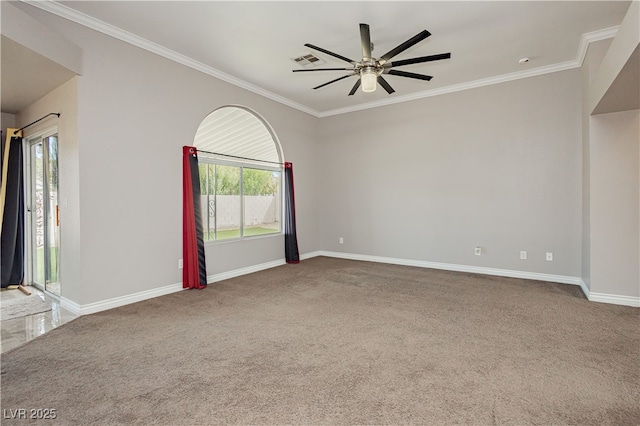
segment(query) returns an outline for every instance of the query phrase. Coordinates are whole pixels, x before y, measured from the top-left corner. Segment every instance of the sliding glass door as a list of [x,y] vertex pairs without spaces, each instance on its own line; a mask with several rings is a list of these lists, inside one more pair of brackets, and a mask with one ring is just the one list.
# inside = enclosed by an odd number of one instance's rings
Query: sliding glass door
[[58,145],[57,134],[29,140],[28,176],[29,192],[27,209],[29,228],[29,244],[30,272],[31,284],[56,295],[60,295],[60,286],[58,270],[59,264],[59,237],[60,233],[59,222],[58,183]]

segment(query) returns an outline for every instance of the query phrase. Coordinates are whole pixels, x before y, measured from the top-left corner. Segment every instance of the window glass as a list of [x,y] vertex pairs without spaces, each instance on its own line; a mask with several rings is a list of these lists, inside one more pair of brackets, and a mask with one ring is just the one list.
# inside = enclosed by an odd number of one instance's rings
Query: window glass
[[200,163],[199,166],[202,219],[203,225],[204,241],[215,240],[215,164]]
[[205,241],[225,240],[281,233],[282,198],[281,193],[282,171],[278,146],[270,130],[259,117],[242,107],[224,107],[215,111],[205,118],[197,131],[194,143],[199,152],[199,164],[203,229],[203,236]]
[[280,177],[281,173],[277,171],[264,170],[249,168],[243,168],[244,227],[244,235],[246,236],[276,233],[280,231],[280,206],[281,202],[280,191]]
[[216,205],[215,216],[216,239],[220,240],[241,237],[241,168],[221,165],[215,165],[216,172],[215,205]]

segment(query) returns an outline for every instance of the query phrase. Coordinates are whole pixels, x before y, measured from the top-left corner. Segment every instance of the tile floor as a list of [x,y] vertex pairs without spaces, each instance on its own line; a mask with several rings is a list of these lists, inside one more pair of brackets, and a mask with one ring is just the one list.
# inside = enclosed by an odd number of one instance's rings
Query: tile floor
[[19,297],[39,297],[44,300],[51,303],[52,309],[46,312],[0,321],[0,353],[4,353],[40,336],[53,329],[78,317],[70,312],[60,307],[59,301],[55,298],[34,287],[25,287],[33,294],[30,296],[26,296],[19,290],[10,290],[2,289],[2,297],[12,298]]

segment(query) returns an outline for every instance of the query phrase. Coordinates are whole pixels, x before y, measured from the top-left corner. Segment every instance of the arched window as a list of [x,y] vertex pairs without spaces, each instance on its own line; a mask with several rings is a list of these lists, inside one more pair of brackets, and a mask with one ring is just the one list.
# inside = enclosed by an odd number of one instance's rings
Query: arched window
[[194,145],[198,150],[204,241],[212,241],[234,239],[282,233],[282,199],[281,195],[282,179],[282,157],[279,144],[270,128],[261,117],[246,108],[237,106],[225,106],[214,111],[202,121],[195,135]]

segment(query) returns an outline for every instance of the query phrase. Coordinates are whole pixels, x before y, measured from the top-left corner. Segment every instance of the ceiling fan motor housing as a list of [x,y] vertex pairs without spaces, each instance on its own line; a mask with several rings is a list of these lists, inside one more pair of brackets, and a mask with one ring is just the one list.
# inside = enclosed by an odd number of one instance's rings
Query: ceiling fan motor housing
[[395,67],[447,59],[451,57],[450,53],[439,54],[390,62],[390,59],[431,35],[428,31],[424,30],[378,58],[373,58],[372,51],[374,46],[370,39],[369,25],[360,23],[360,27],[362,54],[362,59],[357,61],[308,43],[304,45],[351,64],[351,68],[321,68],[306,70],[294,70],[294,72],[307,71],[347,71],[351,73],[312,88],[315,90],[351,76],[358,76],[358,80],[350,91],[349,96],[353,95],[361,84],[363,92],[374,92],[378,82],[389,94],[396,92],[381,75],[385,74],[427,81],[431,80],[432,76],[393,69]]

